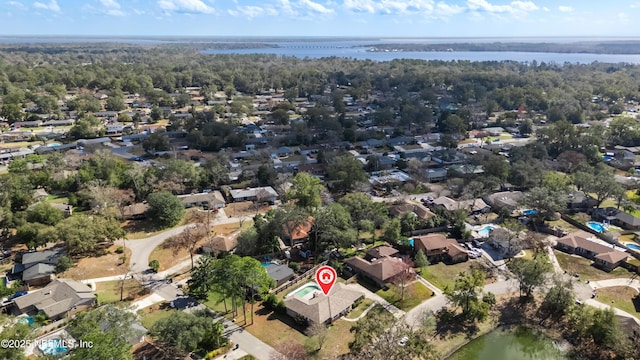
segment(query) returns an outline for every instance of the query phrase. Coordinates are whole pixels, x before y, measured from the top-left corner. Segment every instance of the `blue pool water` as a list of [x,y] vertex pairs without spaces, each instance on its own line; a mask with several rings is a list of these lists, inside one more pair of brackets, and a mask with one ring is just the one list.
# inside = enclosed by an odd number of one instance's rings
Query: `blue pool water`
[[590,221],[591,222],[587,222],[587,226],[596,231],[597,232],[601,233],[605,231],[606,229],[602,223]]
[[19,321],[24,324],[33,325],[35,321],[34,317],[30,316],[25,316],[27,317],[20,318],[20,320]]
[[604,156],[603,159],[606,163],[607,162],[613,160],[614,158],[610,156]]
[[628,248],[638,251],[640,251],[640,245],[635,244],[631,243],[627,243],[625,244]]
[[62,343],[63,342],[58,339],[52,339],[48,341],[39,346],[39,347],[43,354],[48,355],[61,355],[67,352],[67,348],[63,346],[62,347]]
[[522,213],[523,215],[528,216],[536,214],[536,210],[532,209],[526,209],[528,210],[523,210]]
[[409,243],[411,247],[414,247],[414,240],[415,239],[412,238],[408,239],[408,243]]
[[491,230],[496,228],[496,226],[490,225],[486,225],[477,231],[477,232],[480,236],[484,237],[488,237]]

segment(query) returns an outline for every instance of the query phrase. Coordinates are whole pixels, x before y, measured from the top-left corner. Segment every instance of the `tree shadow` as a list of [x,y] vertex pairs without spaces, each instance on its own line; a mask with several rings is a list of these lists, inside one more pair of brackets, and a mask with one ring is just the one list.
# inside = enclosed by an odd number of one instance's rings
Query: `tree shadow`
[[476,323],[467,321],[461,314],[457,314],[453,311],[446,309],[441,309],[436,316],[436,332],[435,336],[439,336],[441,339],[445,339],[448,335],[464,333],[467,339],[471,339],[478,333],[479,329]]

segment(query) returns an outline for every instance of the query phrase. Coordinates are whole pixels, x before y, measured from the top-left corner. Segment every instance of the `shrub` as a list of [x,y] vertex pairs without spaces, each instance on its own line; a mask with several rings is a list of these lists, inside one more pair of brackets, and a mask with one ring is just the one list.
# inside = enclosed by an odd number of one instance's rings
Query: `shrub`
[[56,265],[56,273],[60,273],[65,271],[72,267],[73,266],[73,262],[71,258],[67,256],[63,256],[61,257],[60,257]]
[[121,254],[124,253],[124,248],[123,246],[119,246],[115,251],[117,254]]
[[299,272],[300,270],[300,264],[296,262],[290,262],[288,265],[288,267],[292,269],[295,272]]
[[276,296],[273,294],[267,294],[264,299],[263,304],[266,307],[272,310],[276,310],[278,304],[278,300]]

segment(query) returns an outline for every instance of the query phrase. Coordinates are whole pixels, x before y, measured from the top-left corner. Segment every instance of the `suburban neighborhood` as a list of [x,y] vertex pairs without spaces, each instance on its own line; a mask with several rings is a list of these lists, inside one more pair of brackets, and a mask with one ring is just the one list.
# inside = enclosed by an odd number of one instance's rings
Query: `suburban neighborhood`
[[[556,347],[595,359],[634,359],[639,354],[640,290],[640,122],[637,85],[615,90],[595,86],[570,109],[543,94],[554,87],[536,82],[528,72],[537,71],[571,89],[575,68],[555,65],[535,70],[506,63],[485,64],[484,90],[474,89],[467,77],[479,72],[468,64],[374,64],[342,59],[343,72],[321,67],[313,77],[307,71],[330,61],[314,60],[272,70],[300,72],[299,88],[270,76],[256,88],[240,75],[224,83],[202,82],[196,73],[181,77],[194,64],[145,49],[131,56],[144,65],[156,56],[164,74],[133,62],[115,48],[113,56],[126,71],[120,76],[108,62],[85,65],[86,71],[106,71],[109,79],[87,81],[58,79],[38,85],[15,75],[41,71],[39,67],[21,68],[31,54],[19,52],[0,69],[5,87],[0,87],[0,215],[2,340],[26,340],[0,349],[1,358],[168,359],[457,359],[455,352],[471,341],[502,327],[521,326],[551,338]],[[326,264],[337,271],[336,285],[325,295],[315,280],[316,270]],[[400,75],[393,65],[411,74],[401,79],[363,78],[362,68]],[[616,71],[595,64],[580,69],[606,78]],[[233,57],[208,59],[210,67],[232,68]],[[65,70],[53,54],[43,67],[56,74]],[[258,61],[239,57],[246,77]],[[493,85],[494,78],[516,83],[518,91]],[[513,72],[531,76],[520,85],[506,74]],[[527,85],[537,90],[520,97]],[[443,73],[453,69],[465,76]]]

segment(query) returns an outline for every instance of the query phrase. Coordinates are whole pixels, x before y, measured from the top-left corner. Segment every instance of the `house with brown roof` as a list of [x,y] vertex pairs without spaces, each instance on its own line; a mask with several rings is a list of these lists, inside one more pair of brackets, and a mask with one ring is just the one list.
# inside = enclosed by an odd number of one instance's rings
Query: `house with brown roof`
[[365,259],[358,257],[353,257],[345,260],[345,264],[348,266],[347,270],[353,273],[366,278],[372,281],[381,287],[383,287],[393,278],[401,273],[410,269],[409,265],[400,258],[393,256],[398,253],[391,250],[396,250],[386,246],[382,246],[368,251]]
[[487,205],[483,199],[475,199],[463,200],[457,201],[445,196],[441,196],[433,200],[433,206],[440,206],[444,208],[449,211],[453,211],[462,209],[474,214],[483,213],[487,213],[490,209],[489,205]]
[[394,205],[389,208],[390,215],[397,217],[401,216],[405,213],[410,212],[414,213],[418,218],[423,219],[427,219],[436,215],[423,205],[421,204],[403,203],[401,204]]
[[121,212],[122,214],[122,218],[126,220],[138,219],[142,219],[146,217],[146,214],[150,207],[147,203],[136,203],[134,204],[128,205],[122,208]]
[[422,250],[431,263],[443,261],[450,263],[454,263],[463,262],[468,260],[468,252],[454,239],[448,239],[442,234],[435,233],[418,237],[414,237],[414,244],[416,251]]
[[[298,290],[294,291],[285,297],[284,302],[287,314],[295,319],[305,319],[309,324],[330,323],[349,313],[352,308],[354,303],[364,297],[364,293],[348,288],[346,284],[336,283],[326,297],[318,288],[316,292],[307,293],[302,296]],[[306,285],[312,286],[310,283]]]
[[50,320],[56,320],[74,314],[78,311],[86,310],[96,305],[97,301],[96,297],[92,289],[87,285],[72,279],[56,279],[42,289],[38,290],[17,298],[13,299],[13,313],[17,315],[21,314],[34,315],[40,312],[46,314]]
[[591,233],[584,231],[577,231],[557,240],[556,248],[565,252],[582,256],[589,259],[594,260],[595,264],[607,271],[611,271],[624,262],[628,257],[627,253],[616,249],[614,245],[605,245],[596,241]]
[[206,210],[213,209],[217,209],[224,208],[226,203],[222,195],[219,191],[211,191],[211,192],[183,195],[178,195],[178,197],[186,208],[197,207],[201,207]]
[[313,224],[313,217],[309,216],[307,219],[301,222],[287,222],[283,227],[283,232],[285,236],[286,240],[289,244],[291,246],[302,243],[307,240],[311,232]]

